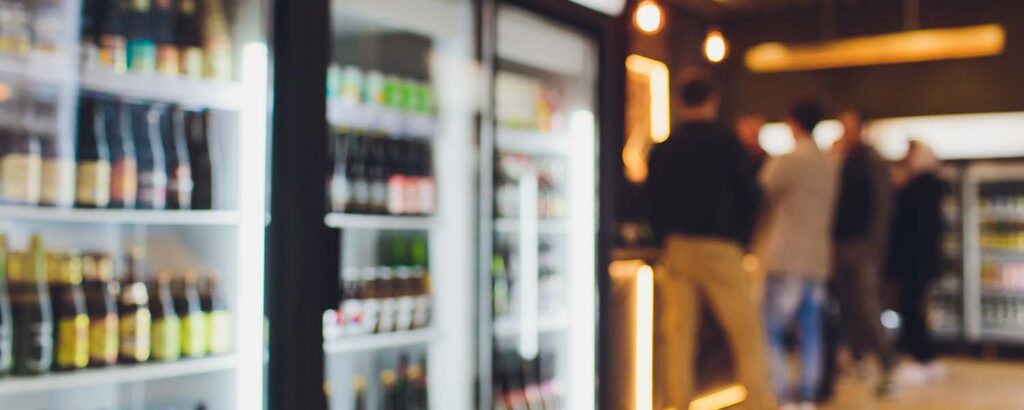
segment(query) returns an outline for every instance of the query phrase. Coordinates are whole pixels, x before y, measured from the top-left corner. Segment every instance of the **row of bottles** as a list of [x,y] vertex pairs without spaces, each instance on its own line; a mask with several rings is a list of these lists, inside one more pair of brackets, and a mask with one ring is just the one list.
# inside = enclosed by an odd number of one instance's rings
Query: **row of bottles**
[[1010,262],[1006,261],[1000,262],[986,261],[982,263],[981,277],[982,285],[986,288],[1005,291],[1009,291],[1024,292],[1024,262]]
[[555,374],[555,358],[553,353],[542,352],[536,359],[525,359],[515,352],[496,352],[494,362],[494,401],[494,410],[557,410],[562,408],[562,388]]
[[[493,291],[492,298],[494,315],[498,317],[514,313],[517,309],[519,268],[517,251],[508,238],[498,236],[495,243],[496,251],[492,258],[492,271]],[[565,282],[560,254],[550,241],[542,240],[539,245],[538,262],[538,309],[542,312],[552,312],[562,307],[566,293]]]
[[56,53],[62,51],[62,40],[66,34],[63,30],[66,26],[62,9],[63,2],[58,0],[2,0],[0,4],[0,46],[0,52],[8,54],[26,54],[32,51],[48,53]]
[[331,209],[336,212],[401,215],[429,215],[435,211],[435,181],[433,169],[432,150],[430,143],[422,140],[388,138],[380,134],[366,133],[350,130],[336,132],[332,140],[334,167],[329,184]]
[[353,65],[342,66],[332,62],[327,71],[328,122],[333,125],[416,138],[429,138],[433,136],[436,107],[435,93],[431,85],[427,82],[384,73],[378,70],[365,70]]
[[114,278],[114,262],[107,252],[45,251],[41,236],[34,235],[27,252],[7,251],[6,239],[0,235],[0,374],[35,375],[52,371],[68,371],[85,368],[156,361],[162,362],[227,353],[230,349],[230,316],[219,293],[216,277],[212,275],[201,278],[192,272],[177,276],[161,271],[148,283],[143,279],[145,275],[141,250],[133,248],[120,281]]
[[562,91],[555,82],[546,82],[536,77],[522,75],[506,71],[498,72],[495,85],[496,89],[495,93],[497,100],[496,113],[499,126],[512,129],[521,129],[545,132],[557,131],[566,129],[567,121],[564,111],[564,96]]
[[1024,328],[1024,295],[983,294],[981,301],[981,314],[982,324],[988,327],[1019,330]]
[[519,198],[519,180],[522,176],[535,174],[538,182],[538,217],[545,219],[556,219],[566,216],[565,181],[567,169],[565,160],[557,158],[535,157],[517,154],[502,153],[499,159],[495,185],[495,208],[496,216],[500,218],[515,218],[519,216],[520,205]]
[[379,253],[378,266],[361,268],[345,268],[342,272],[342,297],[337,310],[331,310],[325,313],[324,326],[325,338],[331,339],[342,336],[403,331],[427,327],[430,321],[431,295],[427,241],[424,234],[385,234],[378,242]]
[[208,134],[208,112],[188,110],[159,103],[124,101],[104,95],[85,95],[79,100],[77,141],[74,149],[51,134],[40,133],[29,127],[18,127],[0,120],[0,202],[13,205],[95,208],[181,209],[210,209],[213,204],[213,161]]
[[90,67],[105,67],[121,73],[128,71],[145,74],[157,73],[174,76],[201,77],[230,81],[234,75],[234,48],[230,24],[222,0],[84,0],[82,10],[81,36],[84,64]]
[[[403,353],[399,355],[397,368],[386,368],[380,371],[377,386],[370,386],[366,377],[362,375],[356,375],[352,381],[353,395],[352,410],[368,410],[372,408],[384,410],[425,410],[429,409],[428,383],[426,369],[427,363],[425,355],[420,355],[418,360],[411,360],[409,354]],[[376,399],[374,407],[370,395],[374,390],[378,393]]]
[[1017,252],[1024,252],[1024,222],[1020,222],[998,221],[999,222],[985,222],[981,224],[980,243],[983,250],[991,250]]
[[979,186],[979,209],[983,214],[995,219],[1011,219],[1020,220],[1024,214],[1024,183],[1009,181],[1003,182],[991,182],[985,183]]

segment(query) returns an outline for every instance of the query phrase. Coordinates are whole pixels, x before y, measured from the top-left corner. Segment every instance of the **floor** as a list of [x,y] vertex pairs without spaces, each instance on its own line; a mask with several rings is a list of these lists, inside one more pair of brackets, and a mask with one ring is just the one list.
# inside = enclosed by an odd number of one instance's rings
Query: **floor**
[[1024,410],[1024,363],[997,362],[957,359],[949,359],[942,361],[948,366],[948,374],[944,380],[935,384],[917,387],[901,387],[892,399],[881,401],[874,399],[872,392],[872,384],[851,378],[845,379],[840,383],[837,398],[832,404],[821,408],[821,410],[970,410]]

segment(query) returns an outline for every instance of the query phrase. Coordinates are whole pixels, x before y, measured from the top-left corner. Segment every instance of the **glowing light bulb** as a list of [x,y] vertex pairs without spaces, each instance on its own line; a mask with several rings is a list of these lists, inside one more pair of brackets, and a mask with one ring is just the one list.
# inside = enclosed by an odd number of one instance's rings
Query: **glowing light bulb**
[[728,56],[728,45],[726,39],[720,31],[716,30],[713,30],[708,33],[704,43],[704,53],[706,58],[713,63],[720,63]]
[[654,34],[660,31],[664,25],[664,14],[662,9],[654,0],[643,0],[637,7],[634,14],[634,24],[639,30],[647,34]]

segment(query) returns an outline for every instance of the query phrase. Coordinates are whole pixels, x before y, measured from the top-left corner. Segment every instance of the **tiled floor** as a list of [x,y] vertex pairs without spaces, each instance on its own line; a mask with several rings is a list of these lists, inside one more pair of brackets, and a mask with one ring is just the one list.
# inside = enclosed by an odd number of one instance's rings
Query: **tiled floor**
[[873,398],[871,384],[851,379],[844,379],[840,384],[837,399],[823,410],[1024,410],[1024,363],[980,361],[957,359],[943,360],[948,367],[948,375],[943,381],[930,385],[918,387],[900,387],[893,399],[880,401]]

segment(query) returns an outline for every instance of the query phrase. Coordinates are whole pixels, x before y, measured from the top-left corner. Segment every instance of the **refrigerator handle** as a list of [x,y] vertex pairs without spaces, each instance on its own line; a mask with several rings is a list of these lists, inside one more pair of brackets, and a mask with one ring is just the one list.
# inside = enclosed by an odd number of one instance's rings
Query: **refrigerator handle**
[[538,177],[535,172],[527,172],[520,177],[518,186],[519,206],[519,236],[518,240],[520,276],[519,299],[519,323],[520,327],[518,349],[521,356],[525,359],[533,359],[537,357],[539,349],[539,333],[538,326],[539,304],[538,290],[539,274],[539,255]]

